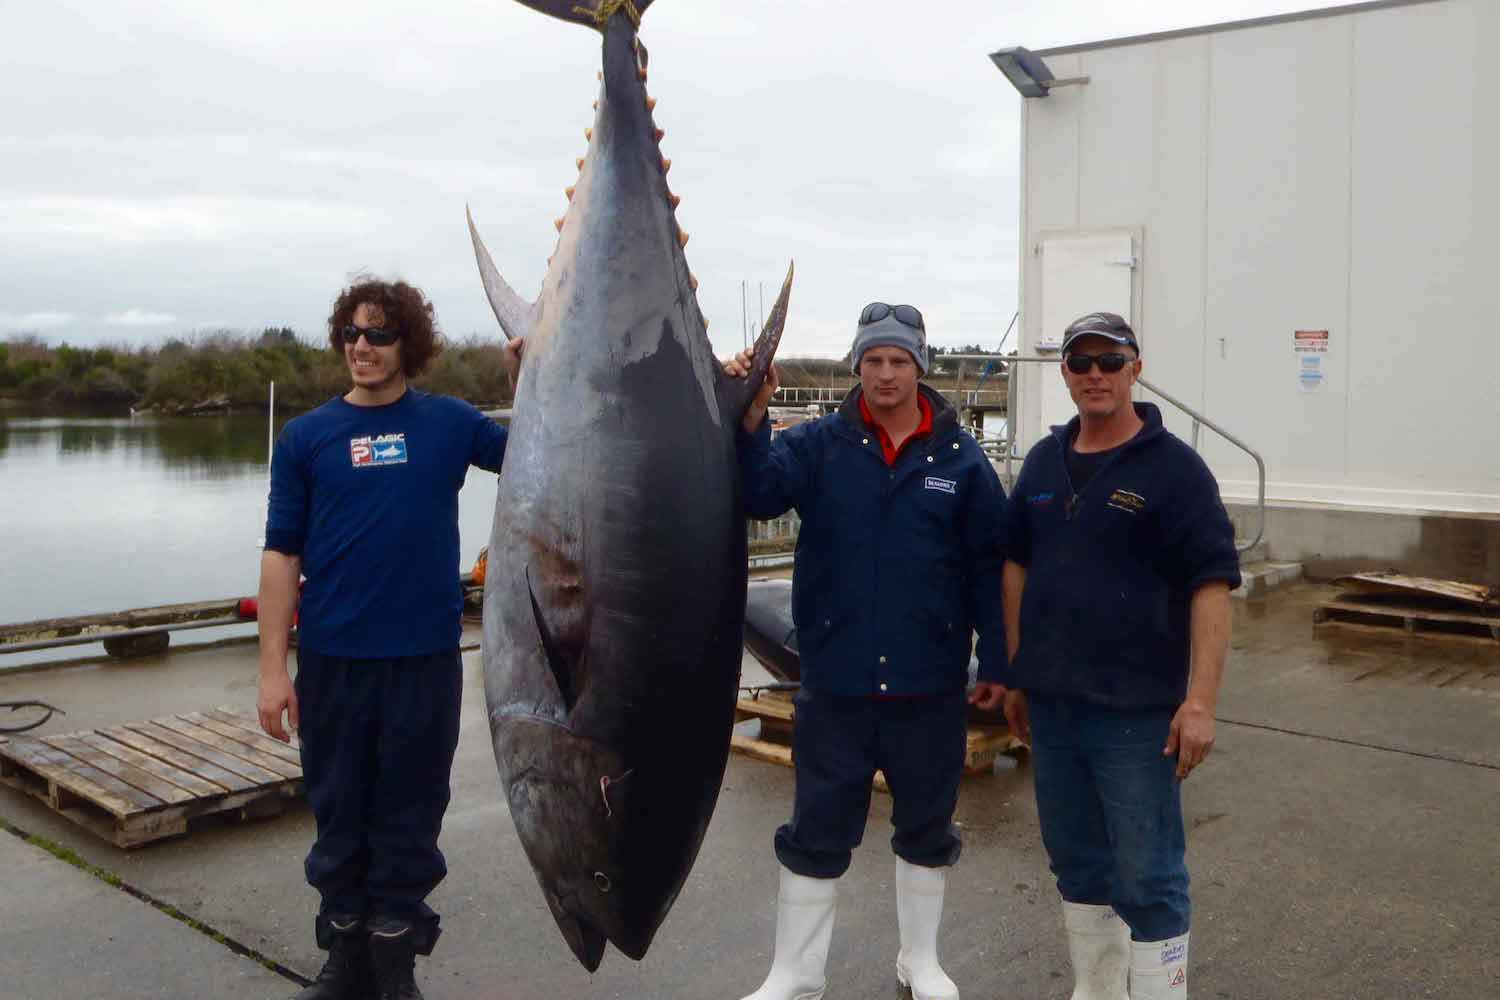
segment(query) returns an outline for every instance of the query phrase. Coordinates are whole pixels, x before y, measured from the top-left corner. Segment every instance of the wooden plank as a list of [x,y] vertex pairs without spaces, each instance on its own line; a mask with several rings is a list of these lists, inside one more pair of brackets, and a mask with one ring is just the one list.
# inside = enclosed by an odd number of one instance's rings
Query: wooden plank
[[99,733],[79,734],[79,740],[96,749],[150,774],[194,797],[215,797],[226,793],[228,789],[204,779],[191,772],[148,755]]
[[182,720],[236,741],[267,755],[273,756],[297,768],[297,776],[301,775],[301,758],[299,750],[262,733],[248,731],[239,726],[226,723],[202,713],[187,713],[177,716]]
[[738,734],[731,734],[731,749],[752,758],[778,764],[789,767],[793,765],[793,755],[790,747],[752,738]]
[[43,739],[51,746],[85,762],[154,797],[161,803],[174,804],[193,799],[193,794],[144,770],[91,746],[78,737],[70,736],[54,736]]
[[278,757],[260,752],[254,748],[179,718],[169,718],[153,720],[156,724],[201,743],[254,764],[282,778],[301,778],[300,768],[290,764]]
[[773,698],[763,694],[760,698],[742,698],[737,701],[737,711],[750,718],[774,719],[787,722],[795,721],[795,706],[790,700]]
[[1452,632],[1426,631],[1407,632],[1403,629],[1388,625],[1374,625],[1332,618],[1314,622],[1315,631],[1342,631],[1351,634],[1391,639],[1429,641],[1475,645],[1495,650],[1498,638]]
[[1365,593],[1409,596],[1414,597],[1435,597],[1460,602],[1476,607],[1492,604],[1498,596],[1492,588],[1482,585],[1433,578],[1417,577],[1385,572],[1353,574],[1335,579],[1334,584],[1347,586]]
[[227,753],[193,738],[161,725],[159,721],[128,724],[124,728],[216,765],[254,784],[268,784],[283,780],[285,776],[258,766],[232,753]]
[[1333,600],[1318,606],[1321,612],[1345,612],[1363,615],[1395,618],[1404,621],[1408,619],[1450,623],[1469,624],[1480,626],[1487,630],[1500,624],[1500,616],[1441,610],[1400,604],[1369,603],[1357,601]]
[[[131,748],[198,776],[228,791],[240,791],[252,788],[259,783],[218,765],[203,757],[179,749],[159,739],[123,726],[98,730],[102,735]],[[276,781],[278,776],[264,771],[266,781]]]
[[94,802],[114,816],[125,817],[163,805],[161,801],[106,773],[39,741],[16,739],[2,751],[20,766],[40,776],[50,784],[49,799],[54,808],[66,808],[59,789]]
[[272,752],[300,766],[301,762],[300,747],[293,732],[293,743],[284,743],[271,737],[262,730],[257,720],[246,716],[231,709],[219,708],[203,713],[207,718],[216,720],[241,731],[258,742],[265,741]]
[[126,610],[115,612],[0,625],[0,646],[21,642],[99,633],[103,634],[129,628],[174,624],[237,615],[239,599],[224,599]]

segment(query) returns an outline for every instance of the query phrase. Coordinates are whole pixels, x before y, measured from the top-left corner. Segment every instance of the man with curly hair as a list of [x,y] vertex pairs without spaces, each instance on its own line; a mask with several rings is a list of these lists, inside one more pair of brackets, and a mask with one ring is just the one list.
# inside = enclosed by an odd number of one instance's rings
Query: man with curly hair
[[[415,955],[428,955],[439,934],[438,917],[423,900],[447,873],[437,840],[450,793],[450,771],[458,737],[461,688],[458,494],[470,465],[498,473],[506,447],[506,431],[465,402],[408,386],[440,349],[431,305],[419,289],[402,281],[360,280],[339,294],[328,323],[330,347],[345,361],[352,385],[347,393],[289,422],[276,443],[259,596],[260,671],[259,718],[264,731],[283,742],[294,729],[300,738],[305,788],[316,819],[316,839],[305,861],[306,878],[322,897],[314,928],[318,945],[330,954],[316,981],[297,995],[298,1000],[420,999],[413,975]],[[288,637],[295,613],[298,627],[298,668],[295,683],[287,670]],[[514,374],[519,357],[512,347],[505,362]]]

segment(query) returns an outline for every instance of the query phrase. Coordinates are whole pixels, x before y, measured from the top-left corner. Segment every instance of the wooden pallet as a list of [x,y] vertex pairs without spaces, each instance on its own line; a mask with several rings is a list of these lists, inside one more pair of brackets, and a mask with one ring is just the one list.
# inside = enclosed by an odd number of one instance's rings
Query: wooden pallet
[[52,809],[120,847],[130,848],[186,833],[189,821],[211,815],[244,819],[277,814],[303,790],[299,750],[262,734],[256,721],[226,708],[55,736],[19,736],[0,744],[0,782],[37,797]]
[[[790,767],[793,763],[791,739],[795,721],[795,707],[790,697],[779,692],[766,692],[755,698],[742,698],[737,702],[736,723],[752,719],[760,720],[760,736],[756,738],[736,733],[731,736],[731,749],[745,756]],[[1001,756],[1018,752],[1025,747],[1004,725],[994,726],[969,725],[967,732],[967,741],[963,772],[965,776],[992,773],[995,761]],[[879,791],[889,793],[883,773],[877,771],[873,786]]]
[[1337,599],[1323,603],[1315,609],[1313,617],[1315,628],[1334,628],[1366,634],[1404,635],[1495,647],[1500,641],[1500,617],[1468,611],[1446,610],[1427,602],[1396,600],[1374,597],[1361,598],[1354,595],[1342,595]]

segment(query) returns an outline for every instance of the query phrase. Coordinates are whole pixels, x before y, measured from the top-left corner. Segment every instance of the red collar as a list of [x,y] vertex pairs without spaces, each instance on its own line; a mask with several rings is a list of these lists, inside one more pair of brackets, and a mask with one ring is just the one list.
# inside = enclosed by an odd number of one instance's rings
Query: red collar
[[900,455],[913,441],[931,434],[933,426],[933,411],[931,405],[919,391],[917,399],[921,418],[918,426],[902,443],[900,449],[896,448],[884,427],[877,423],[862,394],[858,397],[861,417],[877,436],[887,465],[893,467]]

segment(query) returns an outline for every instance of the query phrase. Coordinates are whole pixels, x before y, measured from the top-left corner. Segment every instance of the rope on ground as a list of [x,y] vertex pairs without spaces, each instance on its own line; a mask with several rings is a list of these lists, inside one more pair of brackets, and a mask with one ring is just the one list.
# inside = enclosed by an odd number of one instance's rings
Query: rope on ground
[[49,721],[54,714],[67,714],[62,710],[44,702],[32,700],[23,701],[8,701],[0,702],[0,708],[8,708],[12,713],[27,708],[38,708],[46,710],[46,715],[37,720],[21,725],[12,726],[0,725],[0,733],[7,733],[12,734],[25,732],[39,727]]

